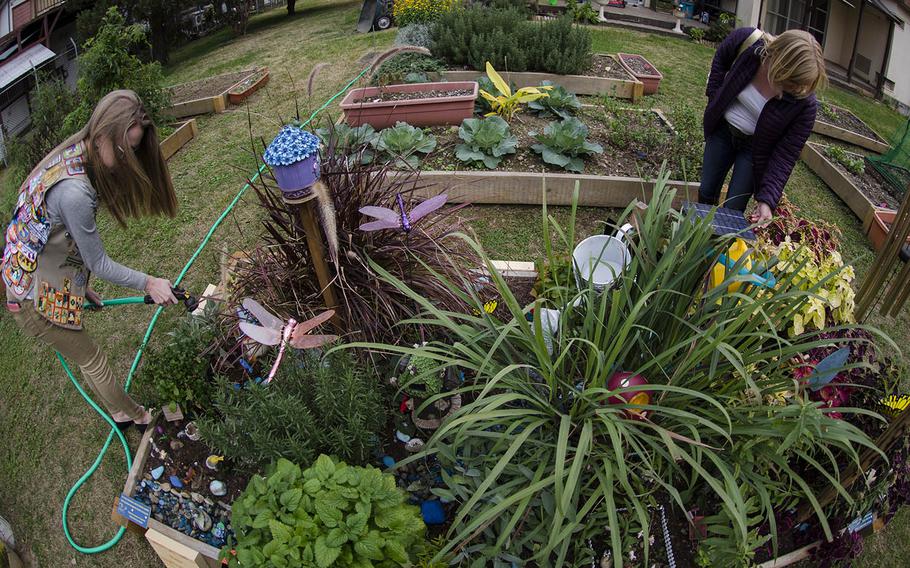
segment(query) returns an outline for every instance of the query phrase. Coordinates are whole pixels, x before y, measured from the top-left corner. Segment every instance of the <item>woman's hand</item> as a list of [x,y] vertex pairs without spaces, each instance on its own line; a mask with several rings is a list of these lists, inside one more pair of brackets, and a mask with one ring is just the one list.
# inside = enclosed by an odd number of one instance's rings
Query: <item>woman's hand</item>
[[766,224],[772,220],[773,216],[770,206],[764,202],[758,201],[756,210],[753,214],[749,216],[749,221],[754,224],[758,224],[762,225]]
[[89,286],[86,290],[85,295],[86,299],[93,305],[88,309],[97,310],[101,310],[103,307],[103,300],[102,296],[95,291]]
[[146,285],[145,290],[151,297],[155,304],[167,306],[176,304],[178,301],[172,291],[172,284],[166,279],[149,276]]

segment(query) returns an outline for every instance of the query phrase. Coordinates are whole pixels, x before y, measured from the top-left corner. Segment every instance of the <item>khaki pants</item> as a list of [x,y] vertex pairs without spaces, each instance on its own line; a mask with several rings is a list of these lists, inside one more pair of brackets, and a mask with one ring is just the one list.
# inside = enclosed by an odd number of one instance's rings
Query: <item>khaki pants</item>
[[144,415],[144,410],[125,391],[116,380],[108,365],[106,356],[85,331],[65,329],[54,325],[37,313],[29,301],[22,303],[19,311],[11,313],[17,323],[27,335],[37,338],[48,344],[62,354],[69,363],[78,366],[97,397],[100,404],[107,409],[109,413],[122,412],[132,419],[141,419]]

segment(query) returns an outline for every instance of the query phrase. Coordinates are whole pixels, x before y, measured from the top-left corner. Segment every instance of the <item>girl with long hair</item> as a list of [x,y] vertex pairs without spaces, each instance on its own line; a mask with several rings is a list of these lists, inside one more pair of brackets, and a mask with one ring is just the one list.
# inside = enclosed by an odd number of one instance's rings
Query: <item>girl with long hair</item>
[[115,379],[102,349],[82,330],[83,307],[86,302],[102,307],[102,298],[92,290],[89,281],[91,275],[121,286],[146,291],[158,305],[176,304],[169,281],[134,270],[111,260],[104,250],[95,220],[98,205],[103,204],[122,227],[128,219],[151,215],[175,216],[177,204],[173,184],[160,150],[156,129],[136,93],[126,90],[113,91],[100,100],[85,127],[50,152],[32,171],[21,186],[13,218],[7,228],[1,276],[6,287],[7,309],[24,332],[45,342],[78,367],[101,402],[122,430],[134,423],[142,431],[151,419],[151,414],[131,398]]

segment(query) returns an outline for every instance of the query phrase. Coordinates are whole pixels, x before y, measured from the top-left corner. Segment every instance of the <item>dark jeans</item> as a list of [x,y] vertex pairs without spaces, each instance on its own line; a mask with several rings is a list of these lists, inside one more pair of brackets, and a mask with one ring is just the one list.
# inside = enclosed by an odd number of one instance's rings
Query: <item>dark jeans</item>
[[701,184],[699,190],[699,202],[716,205],[725,178],[732,166],[733,172],[725,201],[721,206],[744,211],[753,192],[753,166],[751,146],[751,137],[744,135],[723,121],[716,130],[706,140],[703,160]]

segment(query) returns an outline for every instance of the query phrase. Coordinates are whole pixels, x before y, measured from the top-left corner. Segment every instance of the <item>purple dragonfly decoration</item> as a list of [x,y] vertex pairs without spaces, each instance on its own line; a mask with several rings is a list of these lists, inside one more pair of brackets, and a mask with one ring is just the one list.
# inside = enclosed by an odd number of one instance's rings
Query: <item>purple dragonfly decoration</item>
[[399,213],[387,207],[366,206],[359,209],[359,213],[378,219],[360,225],[360,230],[368,232],[386,229],[401,229],[407,234],[413,229],[413,225],[420,219],[442,207],[447,202],[447,194],[442,194],[426,200],[415,206],[408,214],[401,193],[397,193],[396,197]]

